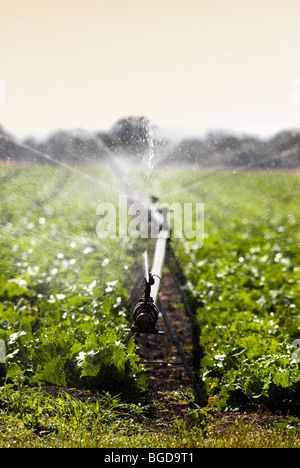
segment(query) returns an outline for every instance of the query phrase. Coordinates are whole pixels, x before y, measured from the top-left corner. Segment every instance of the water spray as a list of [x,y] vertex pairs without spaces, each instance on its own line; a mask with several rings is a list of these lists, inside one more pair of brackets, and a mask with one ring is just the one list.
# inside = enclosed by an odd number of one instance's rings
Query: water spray
[[[157,322],[160,312],[162,315],[166,325],[188,375],[194,387],[197,396],[200,402],[206,402],[206,397],[203,384],[198,381],[188,361],[179,341],[178,337],[159,296],[163,268],[166,256],[168,257],[166,263],[174,277],[175,283],[180,292],[187,315],[190,318],[193,330],[194,348],[198,350],[199,344],[199,333],[195,333],[199,328],[195,318],[190,310],[187,299],[181,286],[181,282],[171,264],[171,258],[177,260],[170,243],[170,229],[167,222],[167,211],[164,209],[158,213],[160,218],[159,223],[160,228],[158,236],[156,240],[153,262],[151,272],[149,272],[148,255],[147,249],[143,254],[144,264],[144,274],[145,286],[144,293],[133,309],[133,317],[134,321],[130,329],[124,329],[127,333],[125,340],[126,345],[134,334],[156,334],[161,335],[165,333],[157,329]],[[157,211],[154,217],[157,221]]]
[[149,272],[148,259],[148,255],[147,248],[143,254],[144,262],[145,276],[146,282],[149,282]]
[[158,331],[156,323],[158,319],[159,311],[157,307],[151,294],[151,288],[155,283],[154,275],[151,273],[149,273],[148,254],[147,248],[143,254],[144,263],[145,285],[144,295],[140,299],[134,308],[133,313],[134,323],[129,331],[133,332],[142,333],[148,333],[163,334],[163,332]]
[[134,308],[133,313],[134,323],[129,331],[132,332],[142,333],[146,333],[165,334],[161,331],[158,331],[157,326],[157,322],[159,314],[159,311],[151,295],[151,288],[155,281],[153,275],[149,272],[149,281],[145,280],[145,289],[143,297],[140,299]]

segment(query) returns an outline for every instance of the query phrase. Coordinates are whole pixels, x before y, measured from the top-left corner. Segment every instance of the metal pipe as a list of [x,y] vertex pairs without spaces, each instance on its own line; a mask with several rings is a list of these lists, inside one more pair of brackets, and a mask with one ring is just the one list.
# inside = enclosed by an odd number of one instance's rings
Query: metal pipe
[[151,295],[155,304],[157,302],[158,294],[160,289],[162,274],[163,267],[165,259],[166,250],[168,241],[170,237],[170,229],[167,223],[166,217],[168,212],[165,209],[162,214],[163,214],[163,220],[162,225],[157,238],[154,255],[151,273],[155,280],[155,282],[151,289]]
[[[158,224],[159,230],[156,242],[151,273],[149,271],[147,250],[143,253],[146,279],[145,295],[144,295],[137,304],[133,312],[134,318],[134,323],[130,330],[126,329],[128,333],[125,339],[125,344],[128,343],[134,332],[145,333],[152,333],[165,334],[157,330],[156,325],[158,314],[158,310],[156,304],[161,284],[162,273],[168,241],[170,237],[170,230],[167,221],[167,210],[163,209],[162,212],[152,211],[151,215],[155,215],[155,220]],[[156,320],[153,320],[153,311],[156,316]],[[153,321],[153,326],[150,328],[151,321]]]
[[161,284],[162,272],[165,258],[166,244],[168,240],[167,232],[162,230],[159,234],[159,236],[156,243],[153,261],[151,272],[154,279],[154,284],[151,289],[151,295],[153,299],[154,303],[156,303]]

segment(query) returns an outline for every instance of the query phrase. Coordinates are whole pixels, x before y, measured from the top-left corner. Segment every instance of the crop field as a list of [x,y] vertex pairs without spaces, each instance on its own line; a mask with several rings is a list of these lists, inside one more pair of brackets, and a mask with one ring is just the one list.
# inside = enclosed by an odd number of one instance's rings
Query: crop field
[[125,391],[142,386],[133,350],[124,349],[122,342],[122,326],[127,323],[127,303],[128,293],[124,286],[129,282],[132,259],[130,246],[109,239],[100,241],[96,234],[96,209],[102,193],[107,189],[107,174],[102,170],[95,179],[89,174],[84,177],[79,173],[68,173],[64,170],[37,167],[23,170],[5,181],[1,186],[1,217],[4,221],[1,231],[1,323],[1,339],[5,341],[7,350],[8,374],[20,370],[25,372],[30,381],[42,381],[56,385],[81,386],[85,380],[88,387],[97,385],[97,376],[101,374],[102,387],[107,390],[120,385]]
[[212,174],[202,178],[197,174],[187,174],[180,177],[184,187],[181,197],[194,196],[205,201],[205,226],[206,236],[203,248],[186,252],[179,246],[178,254],[190,281],[188,286],[195,303],[202,334],[201,342],[206,354],[202,362],[202,372],[209,391],[216,396],[220,407],[233,409],[246,402],[259,402],[276,407],[288,406],[299,412],[300,379],[297,352],[292,345],[300,334],[300,272],[299,185],[299,178],[290,176],[239,173],[235,174]]
[[[0,341],[1,345],[0,430],[0,446],[76,446],[189,447],[226,445],[224,433],[214,436],[214,414],[231,414],[251,408],[254,414],[261,408],[278,415],[289,415],[289,419],[278,417],[270,431],[265,428],[259,443],[244,427],[239,431],[240,442],[251,438],[250,445],[300,446],[300,357],[296,340],[300,340],[300,177],[290,174],[231,171],[226,172],[179,169],[157,170],[147,181],[134,172],[126,181],[126,185],[146,195],[154,193],[167,203],[205,203],[204,245],[192,249],[184,239],[173,239],[174,249],[188,280],[184,288],[201,329],[200,343],[203,353],[200,372],[208,397],[207,407],[191,411],[183,422],[175,419],[171,428],[165,428],[165,438],[159,438],[155,428],[150,431],[143,407],[143,396],[147,390],[147,373],[140,363],[139,350],[133,338],[126,346],[124,329],[131,326],[130,294],[145,246],[143,239],[100,239],[97,234],[97,208],[102,201],[117,204],[122,180],[109,168],[45,166],[0,167]],[[40,390],[48,385],[86,392],[92,397],[83,402],[67,394],[50,399]],[[193,400],[192,391],[183,389],[172,398]],[[227,446],[237,446],[232,430],[226,432],[233,437]]]

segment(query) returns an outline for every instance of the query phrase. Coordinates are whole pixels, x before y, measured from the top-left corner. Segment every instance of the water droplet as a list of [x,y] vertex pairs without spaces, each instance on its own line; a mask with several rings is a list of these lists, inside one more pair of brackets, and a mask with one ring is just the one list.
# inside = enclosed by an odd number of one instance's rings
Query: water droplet
[[83,250],[83,254],[87,254],[93,252],[93,248],[89,247],[87,247]]
[[57,294],[56,297],[58,300],[61,300],[65,298],[65,295],[63,294]]

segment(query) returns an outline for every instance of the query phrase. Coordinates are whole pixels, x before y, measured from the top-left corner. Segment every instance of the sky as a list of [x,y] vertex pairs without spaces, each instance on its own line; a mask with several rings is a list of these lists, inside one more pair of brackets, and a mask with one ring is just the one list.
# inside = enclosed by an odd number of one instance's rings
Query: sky
[[60,128],[67,129],[105,130],[111,128],[117,120],[126,116],[146,116],[157,125],[174,134],[200,134],[209,130],[223,129],[235,132],[267,136],[284,129],[300,128],[300,26],[300,0],[78,0],[0,0],[0,124],[10,133],[18,137],[43,136]]

